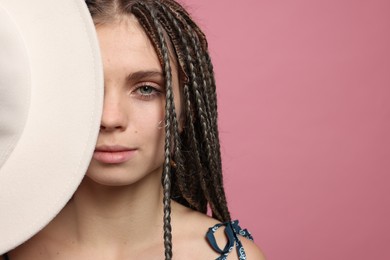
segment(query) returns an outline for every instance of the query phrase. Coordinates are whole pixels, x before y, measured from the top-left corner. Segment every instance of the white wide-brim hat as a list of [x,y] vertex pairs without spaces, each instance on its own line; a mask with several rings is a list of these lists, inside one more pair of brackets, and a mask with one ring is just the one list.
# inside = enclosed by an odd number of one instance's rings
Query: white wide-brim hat
[[83,0],[0,0],[0,255],[12,249],[29,239],[49,223],[66,204],[79,185],[86,171],[93,153],[98,135],[103,101],[103,72],[96,34],[92,19]]

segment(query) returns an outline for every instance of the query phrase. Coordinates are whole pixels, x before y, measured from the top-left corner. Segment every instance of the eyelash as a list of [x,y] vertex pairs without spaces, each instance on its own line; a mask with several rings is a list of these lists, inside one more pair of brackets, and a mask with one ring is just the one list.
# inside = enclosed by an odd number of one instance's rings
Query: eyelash
[[[157,96],[161,95],[162,92],[156,87],[151,84],[147,83],[145,83],[136,87],[133,92],[134,93],[141,99],[144,100],[150,100]],[[150,89],[151,93],[147,94],[140,92],[143,90],[145,90],[145,88]]]

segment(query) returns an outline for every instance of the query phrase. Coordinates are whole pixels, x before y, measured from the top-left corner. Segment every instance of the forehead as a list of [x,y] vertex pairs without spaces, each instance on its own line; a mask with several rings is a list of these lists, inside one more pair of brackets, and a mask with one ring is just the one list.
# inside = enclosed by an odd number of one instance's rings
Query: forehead
[[129,15],[117,20],[105,24],[101,24],[96,27],[104,66],[106,70],[112,67],[117,70],[119,69],[134,70],[150,70],[161,71],[161,66],[156,52],[151,42],[139,22],[133,15]]

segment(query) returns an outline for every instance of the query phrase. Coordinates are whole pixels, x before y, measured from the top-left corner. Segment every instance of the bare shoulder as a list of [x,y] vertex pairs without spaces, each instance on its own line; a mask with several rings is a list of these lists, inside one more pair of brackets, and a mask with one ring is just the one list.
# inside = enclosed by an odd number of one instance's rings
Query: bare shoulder
[[172,220],[173,228],[175,227],[177,228],[176,232],[177,236],[191,238],[199,237],[203,240],[208,229],[213,226],[219,223],[219,221],[215,219],[210,217],[207,215],[185,207],[173,201],[172,206]]
[[176,215],[176,220],[177,224],[181,224],[186,223],[187,227],[189,223],[196,224],[199,228],[199,225],[204,227],[217,224],[219,221],[207,215],[191,209],[187,208],[176,202],[172,202],[172,214],[174,218]]
[[254,242],[250,240],[245,238],[242,238],[240,239],[243,246],[244,247],[247,258],[247,259],[254,260],[266,260],[264,253],[261,250]]
[[206,239],[206,234],[209,228],[220,222],[217,220],[199,212],[189,209],[173,201],[172,206],[172,231],[173,253],[177,259],[215,259],[219,256],[218,253],[213,250]]

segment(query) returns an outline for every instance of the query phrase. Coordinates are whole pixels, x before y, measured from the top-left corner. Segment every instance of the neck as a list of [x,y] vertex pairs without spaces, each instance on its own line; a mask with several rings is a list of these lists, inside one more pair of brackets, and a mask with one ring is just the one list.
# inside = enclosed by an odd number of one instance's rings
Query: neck
[[73,198],[64,209],[64,215],[70,225],[70,229],[79,244],[98,246],[110,246],[131,245],[139,247],[143,241],[161,241],[163,212],[162,199],[161,174],[151,174],[134,184],[126,186],[115,187],[105,186],[97,183],[87,177],[85,177]]

